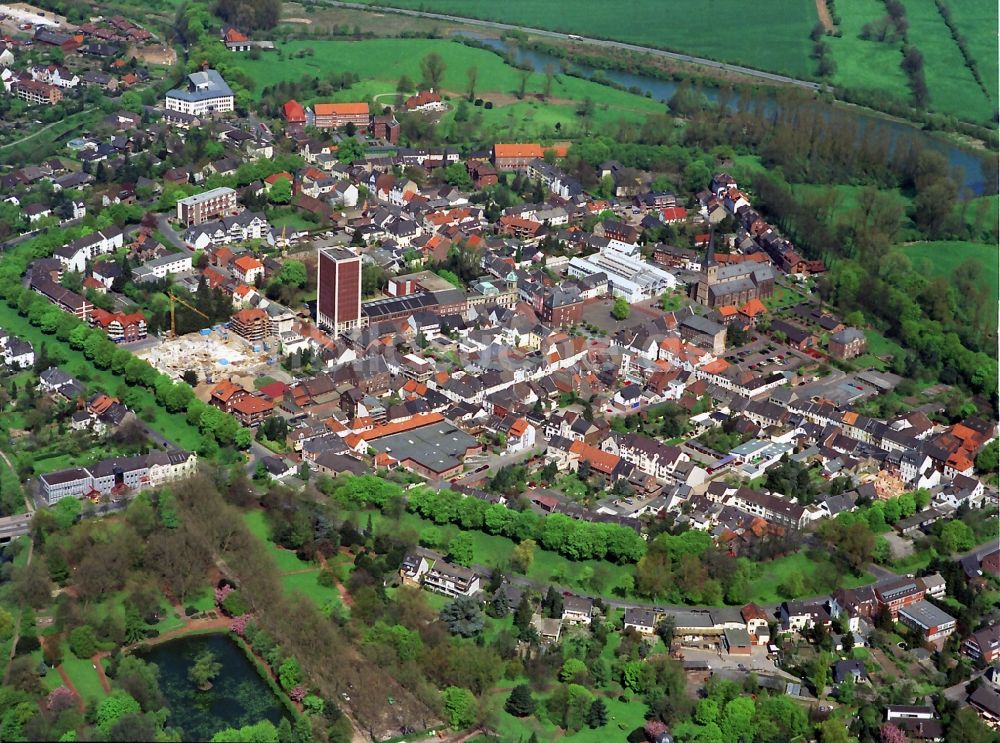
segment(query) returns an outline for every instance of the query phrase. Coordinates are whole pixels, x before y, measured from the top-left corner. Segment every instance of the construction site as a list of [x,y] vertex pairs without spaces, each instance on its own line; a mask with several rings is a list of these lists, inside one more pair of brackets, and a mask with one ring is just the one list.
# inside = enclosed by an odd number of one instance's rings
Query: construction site
[[265,344],[251,345],[239,336],[230,332],[222,326],[215,327],[164,340],[154,347],[138,351],[136,355],[146,360],[157,369],[175,379],[188,369],[195,371],[200,381],[212,383],[222,378],[248,378],[251,383],[256,377],[267,374],[271,375],[280,370],[276,362],[275,349]]

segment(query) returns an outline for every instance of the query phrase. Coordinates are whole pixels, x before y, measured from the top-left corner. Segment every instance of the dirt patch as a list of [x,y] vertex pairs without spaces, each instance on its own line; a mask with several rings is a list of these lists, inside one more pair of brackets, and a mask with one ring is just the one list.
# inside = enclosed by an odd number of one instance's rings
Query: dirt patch
[[[312,20],[304,18],[296,17],[292,17],[288,18],[284,18],[280,21],[283,23],[292,23],[297,24],[312,25]],[[819,0],[816,1],[819,2]]]
[[835,30],[836,26],[834,24],[825,0],[815,0],[816,9],[820,22],[828,33]]

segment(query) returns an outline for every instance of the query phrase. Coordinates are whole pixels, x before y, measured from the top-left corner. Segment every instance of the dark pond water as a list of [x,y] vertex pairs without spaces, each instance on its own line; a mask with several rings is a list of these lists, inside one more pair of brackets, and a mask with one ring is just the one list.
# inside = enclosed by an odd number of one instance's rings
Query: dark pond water
[[[160,670],[160,682],[170,713],[167,726],[182,728],[184,741],[204,741],[220,730],[254,724],[266,718],[277,726],[284,714],[283,706],[242,650],[231,638],[224,634],[210,634],[177,639],[155,646],[143,655],[144,659],[157,665]],[[209,691],[199,691],[188,677],[188,671],[197,655],[208,648],[223,667]]]
[[[465,36],[502,54],[512,54],[515,61],[522,64],[527,63],[537,72],[542,72],[550,64],[557,74],[569,72],[585,77],[607,80],[660,101],[668,101],[677,90],[678,85],[675,81],[613,69],[601,70],[585,64],[574,62],[568,63],[556,56],[510,44],[506,40],[484,34],[472,32],[461,32],[455,36]],[[875,129],[884,128],[889,132],[893,141],[900,137],[915,136],[925,145],[944,154],[957,175],[960,183],[974,195],[996,192],[996,184],[988,183],[983,166],[984,155],[933,136],[911,125],[902,122],[886,119],[855,110],[854,115],[866,126]],[[707,85],[701,91],[708,100],[714,102],[718,100],[718,90]]]

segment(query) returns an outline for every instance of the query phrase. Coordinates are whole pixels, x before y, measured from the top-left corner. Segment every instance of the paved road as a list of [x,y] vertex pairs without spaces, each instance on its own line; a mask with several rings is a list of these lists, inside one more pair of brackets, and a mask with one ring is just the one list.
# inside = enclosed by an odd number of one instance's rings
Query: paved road
[[0,542],[5,542],[15,537],[23,535],[28,533],[30,529],[30,522],[34,513],[30,513],[18,514],[6,517],[0,518]]
[[771,82],[792,85],[810,90],[818,91],[822,88],[820,84],[737,65],[722,63],[714,60],[627,43],[586,37],[530,27],[424,11],[387,7],[383,5],[376,6],[333,0],[321,0],[320,4],[378,13],[390,12],[405,15],[459,23],[490,29],[505,31],[517,31],[560,40],[570,40],[595,46],[644,53],[657,57],[685,63],[700,65],[753,77]]
[[162,214],[157,214],[157,225],[159,230],[166,239],[175,247],[189,253],[194,253],[193,249],[185,243],[181,236],[176,231],[170,223],[166,215]]

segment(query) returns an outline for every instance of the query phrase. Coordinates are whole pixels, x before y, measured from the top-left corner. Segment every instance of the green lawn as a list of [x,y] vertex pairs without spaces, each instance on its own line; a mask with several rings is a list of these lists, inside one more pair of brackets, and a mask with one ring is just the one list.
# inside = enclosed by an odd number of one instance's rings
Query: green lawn
[[381,4],[498,21],[668,49],[798,76],[811,76],[815,65],[809,58],[811,43],[807,35],[817,20],[815,6],[808,2],[789,3],[782,0],[758,0],[748,15],[746,5],[736,0],[714,0],[700,12],[680,0],[634,0],[628,4],[601,0],[577,0],[571,7],[557,0],[509,0],[501,4],[489,0],[379,0]]
[[901,346],[874,330],[866,330],[865,334],[868,346],[868,353],[877,357],[894,356],[904,352]]
[[296,554],[277,545],[271,541],[265,515],[262,511],[256,510],[244,513],[244,520],[251,532],[263,542],[276,563],[281,575],[280,579],[286,592],[299,592],[306,596],[327,613],[341,616],[347,612],[336,586],[324,586],[319,584],[318,579],[321,569],[317,564],[303,561]]
[[[56,336],[45,334],[4,303],[0,303],[0,327],[30,342],[37,347],[44,341],[53,353],[67,358],[67,362],[60,365],[63,370],[75,376],[85,375],[89,377],[88,388],[113,393],[118,386],[124,383],[124,379],[107,370],[99,370],[80,352],[61,341]],[[137,387],[136,391],[143,403],[141,408],[149,408],[152,414],[148,422],[154,429],[179,446],[191,450],[197,449],[201,441],[201,436],[197,429],[189,424],[183,414],[172,414],[157,405],[153,394],[144,388]]]
[[[758,563],[759,573],[751,582],[750,601],[762,604],[779,603],[787,598],[779,593],[778,589],[792,574],[800,574],[807,581],[814,572],[818,564],[808,556],[805,549],[797,553],[763,563]],[[848,573],[841,581],[841,587],[851,588],[871,583],[875,580],[871,575],[854,576]],[[806,589],[808,594],[823,593],[822,589],[810,591]]]
[[[908,39],[923,55],[925,76],[929,90],[932,109],[983,122],[989,121],[995,110],[994,104],[976,83],[936,6],[934,0],[903,0],[907,10],[906,17],[909,22]],[[979,63],[986,67],[996,68],[997,61],[995,54],[990,60]],[[996,37],[996,9],[994,4],[992,31],[995,45]],[[948,5],[955,6],[964,4],[959,0],[951,0]]]
[[[624,117],[636,120],[652,113],[662,113],[664,107],[658,102],[601,84],[565,75],[555,76],[549,101],[536,100],[545,87],[545,74],[535,73],[528,75],[525,100],[515,100],[513,96],[520,87],[522,72],[508,65],[496,53],[455,42],[420,39],[374,39],[361,41],[293,41],[279,44],[284,57],[277,65],[272,55],[256,60],[244,56],[233,62],[256,81],[255,95],[259,97],[263,89],[279,82],[351,71],[358,75],[361,81],[350,88],[325,96],[322,100],[345,101],[381,96],[376,104],[392,103],[397,81],[403,75],[420,80],[420,60],[432,51],[444,58],[446,68],[441,88],[446,95],[463,96],[467,88],[466,72],[471,66],[478,69],[477,95],[487,100],[494,98],[494,109],[474,108],[483,137],[510,141],[525,137],[565,137],[570,123],[576,120],[576,103],[590,97],[595,103],[594,122],[600,124],[613,123]],[[454,108],[441,117],[441,127],[454,119]],[[313,49],[314,56],[292,57],[305,49]],[[307,99],[300,102],[310,104],[315,100]]]
[[79,659],[71,653],[66,652],[62,664],[64,670],[78,692],[84,700],[88,702],[102,699],[105,694],[98,675],[93,666],[91,659]]
[[[635,729],[644,725],[647,707],[639,700],[621,701],[617,698],[602,696],[608,712],[608,725],[597,729],[586,728],[572,733],[563,733],[561,729],[547,722],[542,722],[535,716],[524,718],[513,717],[503,708],[509,694],[508,690],[491,695],[490,706],[495,712],[495,731],[501,741],[527,741],[534,732],[539,741],[571,741],[575,743],[603,743],[623,740]],[[536,700],[542,703],[546,694],[535,694]]]
[[[634,575],[634,566],[625,566],[597,560],[571,561],[554,552],[538,548],[526,577],[540,582],[553,583],[577,590],[595,593],[593,586],[584,584],[580,579],[581,572],[586,568],[596,572],[604,579],[604,590],[596,592],[611,598],[613,588],[621,583],[626,577]],[[490,535],[477,530],[469,530],[473,540],[474,563],[493,566],[506,564],[515,545],[513,541],[505,537]],[[373,520],[376,530],[395,531],[402,529],[411,529],[417,534],[427,528],[437,528],[445,535],[459,532],[456,526],[440,526],[411,513],[403,513],[398,523],[378,513],[373,513]]]
[[962,262],[971,259],[981,263],[982,279],[989,284],[993,303],[1000,301],[1000,269],[997,264],[1000,254],[996,245],[957,241],[938,241],[914,243],[899,247],[910,259],[914,267],[931,275],[950,275]]
[[567,496],[574,500],[581,500],[588,494],[588,489],[585,483],[583,482],[575,475],[565,475],[558,480],[556,487]]

